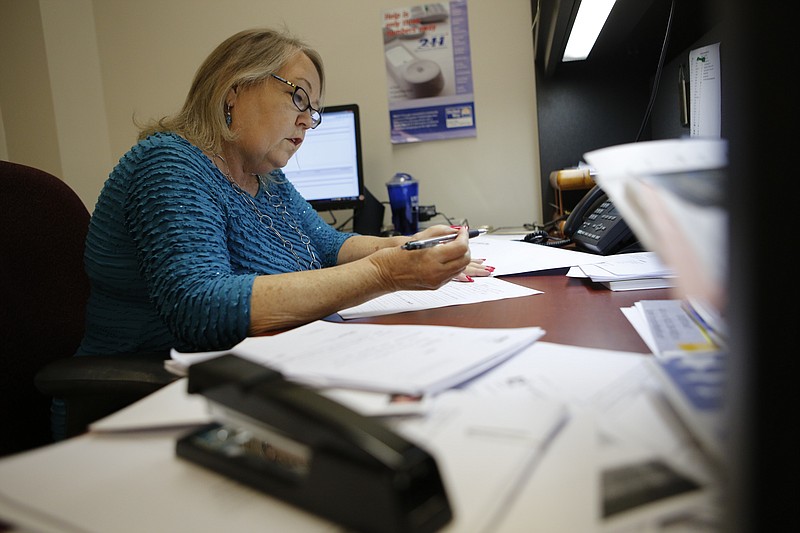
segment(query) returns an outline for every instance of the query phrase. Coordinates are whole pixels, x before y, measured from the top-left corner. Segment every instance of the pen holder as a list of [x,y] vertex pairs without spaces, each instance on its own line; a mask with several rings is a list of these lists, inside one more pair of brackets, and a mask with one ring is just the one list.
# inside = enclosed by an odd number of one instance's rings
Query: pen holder
[[414,235],[418,230],[418,182],[411,175],[404,173],[396,173],[391,180],[387,182],[387,186],[392,215],[392,220],[395,232],[404,235]]

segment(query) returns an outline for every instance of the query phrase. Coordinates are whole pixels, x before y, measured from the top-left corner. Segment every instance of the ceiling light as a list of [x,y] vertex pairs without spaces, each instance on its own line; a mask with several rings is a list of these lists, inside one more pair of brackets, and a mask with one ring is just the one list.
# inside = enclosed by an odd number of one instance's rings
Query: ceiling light
[[616,0],[581,0],[578,12],[572,27],[562,60],[563,62],[585,60],[588,56],[596,41],[602,28],[605,23]]

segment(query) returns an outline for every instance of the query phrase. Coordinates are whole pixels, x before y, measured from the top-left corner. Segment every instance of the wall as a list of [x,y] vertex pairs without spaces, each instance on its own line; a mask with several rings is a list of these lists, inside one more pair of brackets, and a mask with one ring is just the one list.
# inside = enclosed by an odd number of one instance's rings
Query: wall
[[[537,79],[537,89],[541,135],[540,149],[542,208],[547,221],[554,217],[555,193],[549,182],[549,174],[553,171],[577,166],[587,152],[604,147],[633,142],[641,123],[648,96],[648,87],[638,76],[621,73],[611,76],[599,76],[588,83],[584,74],[570,72],[570,64],[563,65],[558,76],[545,80],[540,75]],[[587,191],[568,191],[564,196],[564,202],[569,210]]]
[[[657,97],[655,101],[651,121],[652,139],[661,139],[678,138],[691,135],[689,127],[680,125],[678,85],[679,73],[680,66],[684,67],[688,79],[689,54],[693,50],[709,44],[720,43],[721,84],[724,89],[729,85],[727,78],[733,58],[726,56],[726,43],[722,42],[723,27],[721,24],[715,26],[685,49],[664,67]],[[721,115],[721,137],[729,138],[729,129],[726,115]]]
[[61,175],[60,153],[56,131],[50,79],[38,3],[21,0],[0,0],[0,90],[0,104],[4,134],[4,151],[9,159],[24,164],[32,164],[57,175]]
[[[10,10],[19,30],[0,36],[3,50],[34,48],[46,43],[47,57],[31,60],[42,73],[53,80],[50,99],[52,123],[44,127],[44,137],[34,137],[27,125],[9,114],[32,98],[27,77],[10,75],[5,60],[0,67],[0,79],[12,79],[13,90],[0,90],[0,102],[10,160],[51,168],[73,186],[91,209],[104,180],[114,163],[135,141],[133,118],[147,119],[174,112],[181,104],[197,66],[215,45],[234,32],[252,26],[285,26],[317,48],[325,59],[328,78],[326,104],[357,102],[361,106],[366,187],[381,201],[387,200],[385,182],[397,171],[409,172],[420,181],[420,201],[455,219],[467,218],[471,225],[506,226],[541,221],[535,87],[531,27],[531,6],[529,0],[507,0],[502,10],[492,2],[468,1],[478,137],[401,145],[390,144],[384,60],[380,37],[382,10],[416,4],[385,0],[355,0],[333,4],[326,0],[279,2],[275,0],[230,0],[222,4],[213,0],[70,0],[38,0],[41,16],[39,28],[28,12],[24,21],[14,11],[35,11],[31,8]],[[36,153],[44,147],[52,150],[59,165],[52,164]],[[0,7],[16,6],[25,0],[0,0]]]
[[[687,61],[690,45],[696,47],[702,35],[705,43],[719,41],[719,27],[722,15],[716,4],[722,0],[618,0],[587,61],[559,63],[565,43],[566,27],[558,31],[558,22],[570,14],[578,0],[541,0],[541,27],[538,33],[536,94],[539,115],[542,209],[546,221],[552,217],[555,194],[549,183],[549,172],[578,164],[586,152],[604,147],[636,141],[641,128],[641,140],[677,138],[689,132],[680,126],[677,95],[678,63]],[[665,63],[652,113],[642,129],[669,20],[671,28],[665,52]],[[569,209],[583,196],[583,191],[568,191],[563,197]]]
[[8,160],[8,150],[6,141],[5,136],[5,131],[2,114],[2,108],[0,108],[0,160]]

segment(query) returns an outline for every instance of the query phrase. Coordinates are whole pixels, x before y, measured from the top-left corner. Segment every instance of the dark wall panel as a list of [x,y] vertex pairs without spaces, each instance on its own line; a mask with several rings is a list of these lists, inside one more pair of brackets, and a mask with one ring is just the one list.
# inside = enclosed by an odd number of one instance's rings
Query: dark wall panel
[[537,76],[537,100],[540,146],[541,183],[543,203],[542,210],[546,222],[552,218],[554,193],[549,181],[549,175],[552,171],[577,165],[587,151],[617,144],[634,142],[646,109],[648,94],[647,81],[634,76],[627,78],[619,76],[602,77],[588,81],[581,73],[571,74],[563,71],[557,78],[542,81],[543,76]]

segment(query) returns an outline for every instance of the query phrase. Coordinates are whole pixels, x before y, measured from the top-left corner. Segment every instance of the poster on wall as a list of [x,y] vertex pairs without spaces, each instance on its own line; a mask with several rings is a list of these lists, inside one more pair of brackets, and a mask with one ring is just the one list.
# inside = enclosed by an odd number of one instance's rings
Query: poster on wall
[[452,0],[448,2],[422,4],[385,10],[382,15],[384,56],[386,67],[392,143],[397,144],[476,136],[476,126],[466,0]]

